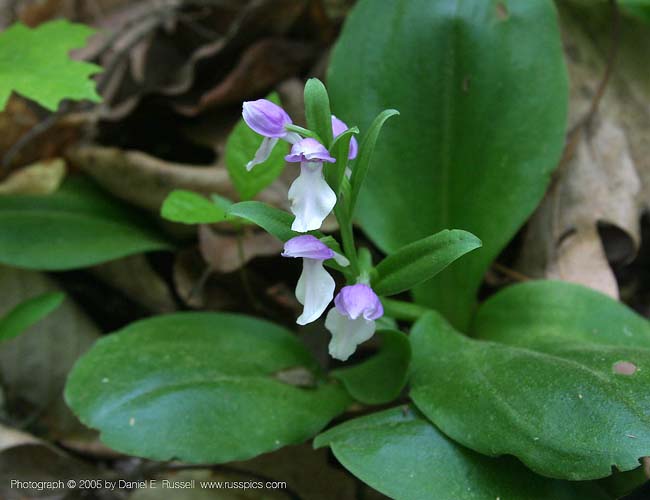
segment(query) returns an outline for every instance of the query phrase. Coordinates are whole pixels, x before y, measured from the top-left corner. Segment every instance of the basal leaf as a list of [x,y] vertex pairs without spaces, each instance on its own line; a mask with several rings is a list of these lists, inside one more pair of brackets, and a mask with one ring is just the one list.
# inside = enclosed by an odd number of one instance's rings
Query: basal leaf
[[333,53],[328,75],[328,87],[337,116],[365,131],[378,113],[387,108],[399,109],[400,117],[385,126],[372,158],[372,165],[360,193],[357,212],[362,228],[386,254],[412,242],[450,227],[470,231],[484,242],[483,249],[454,264],[415,293],[419,301],[442,311],[457,327],[466,328],[474,304],[476,292],[489,264],[522,225],[541,199],[564,146],[568,96],[566,72],[554,5],[550,0],[399,0],[389,1],[359,0],[349,16]]
[[[254,156],[263,139],[260,135],[249,128],[244,121],[240,119],[228,138],[225,150],[225,162],[231,179],[242,201],[249,200],[273,182],[282,172],[286,163],[284,158],[288,150],[288,144],[282,140],[277,143],[268,159],[264,162],[255,166],[251,171],[246,171],[246,165]],[[281,104],[278,94],[274,92],[269,95],[267,99],[279,105]]]
[[56,292],[48,292],[29,299],[19,304],[1,318],[0,319],[0,342],[16,337],[28,328],[52,312],[60,306],[66,296],[62,293]]
[[382,404],[390,402],[399,396],[406,383],[411,354],[410,346],[407,336],[402,332],[395,330],[386,330],[377,332],[382,339],[382,347],[377,355],[357,365],[332,372],[332,376],[341,381],[349,393],[357,400],[366,404]]
[[539,500],[573,500],[581,498],[596,500],[609,499],[596,486],[588,483],[573,483],[543,478],[532,473],[511,457],[496,459],[483,456],[465,448],[452,441],[422,417],[418,411],[405,407],[387,410],[351,420],[321,434],[315,441],[316,448],[329,445],[337,458],[349,471],[374,488],[396,500],[484,500],[488,499]]
[[63,270],[85,267],[133,254],[170,248],[169,244],[152,228],[152,223],[135,211],[128,209],[99,190],[93,183],[82,178],[71,178],[64,183],[60,190],[51,195],[39,196],[0,195],[0,263],[18,267],[45,270]]
[[52,111],[56,110],[62,99],[89,100],[98,103],[101,99],[95,88],[95,83],[89,77],[102,68],[90,63],[72,60],[68,53],[73,49],[83,47],[88,37],[95,31],[87,26],[62,20],[56,20],[42,24],[36,28],[31,29],[20,23],[16,23],[0,34],[0,110],[4,109],[12,90],[33,100]]
[[412,243],[401,248],[387,257],[376,267],[377,277],[373,282],[373,289],[380,295],[393,295],[406,291],[427,280],[434,277],[454,261],[469,252],[482,246],[481,241],[470,233],[460,230],[444,230],[438,233]]
[[[178,459],[191,462],[217,463],[246,459],[287,445],[303,442],[321,429],[348,404],[349,398],[339,386],[322,381],[315,361],[297,339],[288,331],[271,323],[243,316],[218,313],[179,313],[140,321],[102,339],[76,364],[66,386],[66,401],[84,423],[101,431],[101,438],[108,446],[125,453],[158,460]],[[298,368],[314,380],[308,387],[291,386],[281,374]]]
[[613,346],[650,348],[650,323],[623,304],[603,294],[583,286],[561,281],[538,280],[507,287],[489,299],[479,308],[473,325],[472,334],[477,337],[513,345],[529,345],[533,342],[548,342],[578,341]]
[[[545,476],[575,480],[594,479],[610,475],[613,467],[622,471],[638,468],[640,457],[650,455],[650,396],[647,390],[650,379],[650,349],[634,342],[627,346],[602,340],[588,341],[588,325],[569,325],[564,333],[543,338],[534,324],[519,322],[514,307],[509,307],[519,334],[515,345],[470,339],[458,333],[439,315],[430,312],[416,323],[410,335],[413,353],[412,398],[420,410],[449,437],[474,450],[490,456],[513,454],[534,471]],[[599,332],[611,328],[620,329],[618,324],[607,324],[608,313],[592,310],[601,319],[602,327],[592,332],[593,338],[599,338]],[[632,336],[650,335],[648,324]],[[580,309],[581,305],[567,302],[566,307]],[[545,314],[544,309],[535,309],[541,319]]]

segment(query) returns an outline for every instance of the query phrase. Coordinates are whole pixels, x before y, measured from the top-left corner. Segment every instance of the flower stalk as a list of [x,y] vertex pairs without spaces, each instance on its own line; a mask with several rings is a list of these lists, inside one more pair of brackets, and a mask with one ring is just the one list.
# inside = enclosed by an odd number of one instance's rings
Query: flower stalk
[[[291,151],[285,158],[287,162],[299,164],[300,172],[288,191],[291,212],[294,216],[291,229],[296,235],[285,240],[283,257],[302,258],[303,270],[295,289],[296,297],[303,306],[303,311],[296,321],[302,326],[320,318],[334,298],[334,305],[326,315],[325,325],[332,335],[329,350],[331,357],[345,361],[353,354],[357,346],[374,335],[377,320],[385,314],[382,302],[371,286],[372,262],[369,252],[362,253],[363,260],[361,264],[354,236],[352,218],[354,194],[359,190],[351,179],[363,180],[366,175],[354,175],[354,168],[357,163],[367,169],[367,160],[356,157],[371,154],[371,148],[365,147],[361,151],[355,136],[360,130],[349,126],[331,113],[327,91],[320,81],[312,79],[305,86],[305,102],[308,128],[297,126],[281,107],[263,99],[243,103],[243,118],[250,128],[262,136],[262,144],[246,168],[251,169],[266,160],[280,139],[291,143]],[[317,232],[325,219],[333,211],[340,229],[342,255],[331,248],[338,248],[338,243],[330,237],[319,239]],[[348,283],[334,297],[335,281],[324,266],[326,264],[341,271]],[[329,238],[332,247],[325,243]]]

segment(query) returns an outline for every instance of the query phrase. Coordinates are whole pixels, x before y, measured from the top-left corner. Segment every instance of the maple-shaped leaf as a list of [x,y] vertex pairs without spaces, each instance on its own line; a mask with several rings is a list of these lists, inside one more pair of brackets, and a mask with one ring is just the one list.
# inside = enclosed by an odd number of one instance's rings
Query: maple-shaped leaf
[[16,23],[0,34],[0,111],[3,110],[12,90],[37,102],[49,110],[55,111],[62,99],[88,100],[96,102],[101,100],[95,88],[95,82],[88,77],[102,69],[98,66],[90,63],[72,60],[69,55],[70,50],[84,46],[87,38],[94,33],[93,29],[87,26],[62,20],[55,20],[31,29],[20,23]]

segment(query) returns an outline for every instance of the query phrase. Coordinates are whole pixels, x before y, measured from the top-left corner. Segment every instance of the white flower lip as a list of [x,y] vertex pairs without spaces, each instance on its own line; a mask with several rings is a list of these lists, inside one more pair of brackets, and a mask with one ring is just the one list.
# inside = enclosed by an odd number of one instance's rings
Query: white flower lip
[[337,200],[336,195],[324,178],[322,171],[323,166],[321,162],[302,162],[300,176],[291,184],[288,194],[291,205],[291,210],[295,217],[291,229],[298,232],[306,232],[319,229],[325,219],[333,209]]

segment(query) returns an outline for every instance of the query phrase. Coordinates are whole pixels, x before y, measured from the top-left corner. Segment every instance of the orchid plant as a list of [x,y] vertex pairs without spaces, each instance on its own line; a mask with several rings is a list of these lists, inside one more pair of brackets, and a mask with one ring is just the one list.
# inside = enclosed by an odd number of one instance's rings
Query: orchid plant
[[[321,322],[329,333],[329,359],[308,350],[300,333],[262,318],[222,311],[181,310],[140,319],[98,339],[75,338],[76,349],[58,359],[54,347],[69,329],[57,316],[34,345],[26,329],[58,308],[70,308],[61,293],[46,293],[21,302],[0,319],[3,371],[41,351],[61,364],[77,359],[65,385],[65,402],[84,425],[99,431],[102,442],[121,453],[174,464],[142,464],[134,474],[177,473],[189,463],[222,474],[211,465],[243,461],[312,439],[314,448],[328,447],[344,468],[380,492],[395,499],[614,499],[647,479],[640,462],[650,456],[650,322],[620,302],[582,286],[559,281],[530,280],[494,291],[484,275],[541,201],[555,165],[572,168],[565,144],[569,89],[555,1],[543,0],[392,1],[358,0],[329,59],[328,82],[335,110],[323,82],[312,78],[305,84],[305,124],[296,125],[276,94],[243,103],[242,117],[228,137],[223,159],[239,201],[185,191],[172,191],[162,207],[163,218],[187,224],[221,224],[241,235],[253,223],[281,241],[273,250],[303,269],[295,285],[298,326]],[[154,231],[139,212],[123,205],[82,176],[74,174],[52,195],[4,194],[0,197],[0,253],[5,283],[42,283],[43,276],[27,271],[69,271],[144,252],[174,250],[172,231]],[[9,63],[0,81],[0,106],[14,90],[54,111],[62,98],[99,99],[86,77],[98,68],[63,56],[91,31],[59,20],[33,30],[17,25],[0,34],[0,59]],[[252,199],[283,171],[301,168],[282,201],[273,206]],[[638,45],[639,26],[613,30],[626,50]],[[52,40],[58,41],[57,81],[43,86],[42,68],[51,76]],[[572,58],[592,64],[598,58],[571,41]],[[48,399],[48,412],[28,427],[36,429],[60,411],[59,405]],[[22,444],[2,450],[6,463],[21,455]],[[579,2],[611,5],[613,26],[623,22],[615,2]],[[590,123],[602,93],[597,93],[593,106],[575,131]],[[3,377],[2,388],[23,385],[23,377]],[[618,1],[621,8],[641,12],[640,1]],[[397,106],[403,114],[383,133],[384,124],[399,113],[387,106]],[[376,341],[360,356],[359,345],[374,337]],[[31,384],[35,379],[31,361],[24,379]],[[7,401],[26,402],[7,389]],[[82,455],[66,457],[82,465]]]
[[[388,276],[380,276],[372,266],[367,249],[357,249],[351,222],[356,200],[369,167],[371,156],[381,128],[388,118],[400,114],[395,110],[386,110],[378,116],[367,139],[360,148],[355,135],[359,133],[358,127],[351,127],[331,113],[328,94],[322,82],[311,78],[304,87],[308,128],[297,127],[283,107],[266,99],[244,102],[242,116],[247,126],[263,138],[254,156],[246,165],[247,172],[262,167],[281,138],[291,144],[290,153],[285,156],[286,163],[300,163],[300,173],[289,188],[288,197],[293,218],[289,229],[297,234],[285,239],[283,257],[302,259],[303,270],[295,289],[296,298],[303,306],[303,311],[296,321],[300,326],[319,320],[334,298],[334,306],[327,312],[325,326],[330,333],[329,354],[335,359],[346,361],[355,351],[358,345],[370,339],[376,331],[376,321],[384,315],[384,306],[373,286],[373,280],[404,280],[399,291],[404,291],[427,279],[464,253],[480,246],[480,242],[469,233],[459,232],[456,238],[434,250],[423,248],[416,270],[407,268],[413,264],[398,252],[397,258],[403,265],[392,269]],[[319,233],[324,221],[334,211],[340,230],[343,251],[336,239]],[[324,266],[330,264],[340,271],[347,282],[334,297],[336,286],[334,279]],[[441,267],[437,261],[451,247],[457,248]],[[399,302],[391,301],[392,312],[399,316]]]

